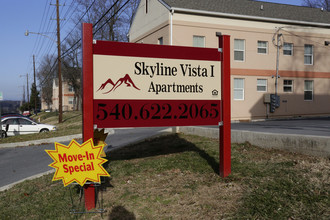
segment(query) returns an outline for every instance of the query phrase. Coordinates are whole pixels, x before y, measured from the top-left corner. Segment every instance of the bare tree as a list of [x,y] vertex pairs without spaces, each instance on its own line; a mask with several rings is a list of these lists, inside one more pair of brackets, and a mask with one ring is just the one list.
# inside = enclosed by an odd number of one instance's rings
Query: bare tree
[[[95,33],[94,38],[99,40],[120,41],[128,41],[127,35],[135,12],[138,6],[139,0],[129,0],[131,1],[123,0],[76,0],[79,6],[76,12],[75,18],[73,19],[73,23],[85,22],[93,24],[94,28],[93,32]],[[63,62],[63,78],[75,91],[74,100],[76,110],[78,110],[80,105],[81,97],[81,57],[80,55],[81,51],[79,45],[73,45],[80,39],[81,31],[81,26],[77,26],[79,27],[73,31],[66,40],[63,46],[63,51],[67,51],[66,55]],[[70,47],[69,51],[66,50]]]
[[317,8],[322,8],[327,11],[330,11],[330,0],[304,0],[304,1],[303,5],[308,7]]
[[[79,40],[79,36],[76,32],[76,34],[72,34],[69,38],[67,38],[65,43],[63,46],[63,51],[66,51],[66,55],[63,58],[63,68],[62,66],[63,72],[63,79],[67,84],[73,88],[74,92],[74,107],[75,111],[80,109],[81,94],[81,62],[79,58],[80,52],[80,45],[75,43]],[[66,48],[68,47],[69,49]]]
[[52,56],[46,55],[42,60],[40,65],[39,70],[37,73],[37,76],[40,83],[41,91],[41,98],[46,104],[48,109],[49,109],[52,103],[53,83],[56,74],[56,70],[54,67],[55,61],[56,63],[56,58]]
[[132,19],[133,15],[135,12],[139,2],[139,0],[96,0],[94,4],[89,8],[93,1],[94,0],[76,0],[80,6],[76,14],[76,20],[80,19],[83,13],[85,13],[88,9],[88,13],[84,16],[83,22],[92,23],[94,27],[94,32],[96,32],[94,36],[95,39],[103,40],[116,41],[127,41],[127,36],[128,32]]

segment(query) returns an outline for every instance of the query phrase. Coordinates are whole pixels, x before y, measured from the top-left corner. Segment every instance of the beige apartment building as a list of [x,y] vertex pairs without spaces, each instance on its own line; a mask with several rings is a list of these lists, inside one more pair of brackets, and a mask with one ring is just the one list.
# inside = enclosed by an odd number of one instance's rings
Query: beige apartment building
[[[330,45],[330,13],[319,8],[312,8],[247,0],[141,0],[134,18],[129,34],[130,42],[141,43],[188,46],[218,48],[218,42],[216,32],[231,36],[231,98],[232,120],[236,120],[307,116],[330,115]],[[279,106],[271,113],[269,101],[269,94],[276,94],[280,97]]]
[[[74,95],[74,91],[73,89],[67,82],[63,81],[62,90],[63,97],[62,102],[62,110],[65,111],[70,111],[74,110],[75,102]],[[58,80],[54,78],[53,83],[52,102],[51,106],[47,106],[47,104],[42,100],[41,106],[41,110],[45,110],[48,109],[52,111],[58,111],[59,103],[59,91]]]

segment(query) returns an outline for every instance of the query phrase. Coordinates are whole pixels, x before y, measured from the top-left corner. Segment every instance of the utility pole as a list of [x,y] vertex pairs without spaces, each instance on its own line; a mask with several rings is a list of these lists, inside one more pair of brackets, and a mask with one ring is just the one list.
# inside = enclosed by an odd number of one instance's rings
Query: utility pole
[[280,49],[282,45],[280,45],[282,34],[278,33],[281,29],[280,27],[277,31],[277,42],[276,47],[277,51],[276,60],[276,68],[275,85],[275,95],[277,96],[278,79],[279,77],[278,73],[279,69],[280,59]]
[[[279,63],[280,49],[282,46],[281,44],[280,46],[282,34],[278,32],[281,30],[281,26],[280,29],[279,27],[274,35],[273,39],[273,43],[276,47],[277,48],[276,63],[276,67],[275,86],[275,94],[271,94],[270,97],[270,110],[268,110],[272,113],[274,113],[276,108],[278,108],[280,105],[280,96],[278,96],[278,78],[280,77],[279,74]],[[275,36],[276,34],[277,39],[277,43],[275,43]]]
[[23,97],[22,102],[25,103],[25,85],[23,85],[23,95],[22,99]]
[[56,0],[56,5],[57,11],[56,9],[57,15],[57,19],[56,17],[57,23],[57,38],[58,56],[58,74],[59,92],[59,97],[58,95],[59,103],[59,123],[62,123],[62,109],[63,111],[62,104],[62,83],[61,66],[61,57],[60,32],[60,25],[59,8],[59,0]]
[[279,63],[280,47],[281,47],[280,43],[280,39],[282,36],[282,34],[278,33],[277,36],[277,51],[276,66],[276,71],[275,86],[275,95],[277,95],[278,91],[278,83],[279,73],[278,75],[279,71]]
[[[26,74],[27,84],[27,102],[29,102],[29,88],[28,77],[28,73]],[[24,75],[20,75],[20,77],[26,76]]]
[[36,80],[35,65],[35,55],[33,55],[33,63],[34,77],[35,94],[35,98],[34,96],[35,102],[35,106],[34,110],[36,115],[37,115],[37,97],[38,99],[37,91]]
[[31,101],[30,100],[29,93],[29,86],[28,77],[28,73],[26,74],[27,82],[27,102]]

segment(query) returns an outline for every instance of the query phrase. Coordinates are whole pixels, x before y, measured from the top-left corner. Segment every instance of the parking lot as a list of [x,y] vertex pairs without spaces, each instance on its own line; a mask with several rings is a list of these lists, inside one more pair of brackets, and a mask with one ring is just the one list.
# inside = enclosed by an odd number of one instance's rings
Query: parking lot
[[319,118],[295,119],[271,120],[252,122],[231,123],[232,130],[243,130],[268,133],[285,134],[309,135],[316,136],[330,136],[330,117],[321,117]]

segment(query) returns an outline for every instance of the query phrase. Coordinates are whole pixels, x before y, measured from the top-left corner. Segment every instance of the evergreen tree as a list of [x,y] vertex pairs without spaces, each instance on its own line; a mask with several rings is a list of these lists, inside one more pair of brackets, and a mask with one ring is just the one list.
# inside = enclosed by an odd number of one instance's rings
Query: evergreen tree
[[39,91],[38,93],[37,88],[35,84],[33,82],[31,89],[30,102],[30,106],[32,110],[33,108],[35,112],[36,110],[40,109],[41,103],[39,95]]

